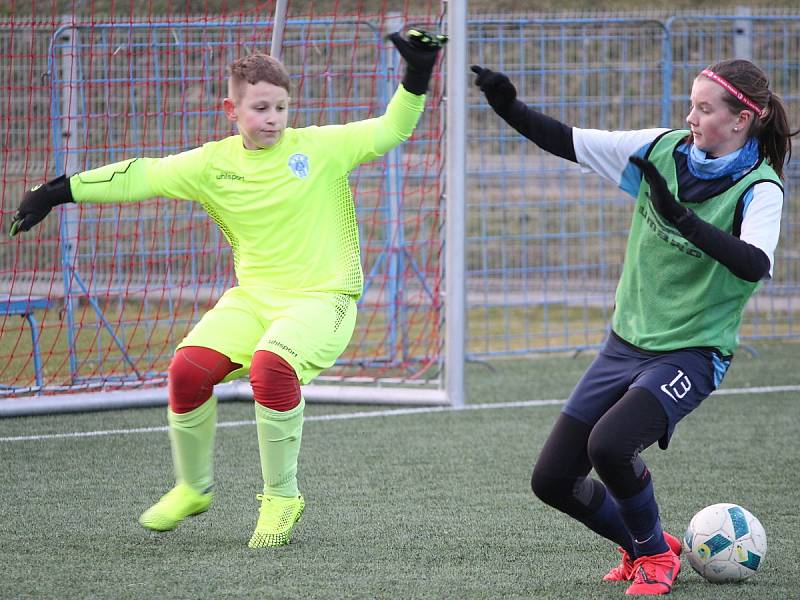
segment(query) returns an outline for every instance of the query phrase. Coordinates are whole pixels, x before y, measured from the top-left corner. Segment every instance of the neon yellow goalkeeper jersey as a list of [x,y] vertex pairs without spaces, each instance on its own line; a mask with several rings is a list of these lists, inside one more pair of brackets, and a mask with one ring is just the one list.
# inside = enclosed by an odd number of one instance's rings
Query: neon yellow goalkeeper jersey
[[380,156],[407,139],[414,130],[424,106],[425,97],[412,94],[400,86],[381,117],[339,125],[288,129],[273,147],[253,151],[245,149],[240,134],[209,143],[195,149],[161,158],[136,158],[76,174],[69,179],[73,196],[77,203],[92,202],[109,203],[138,201],[155,196],[198,201],[218,225],[232,247],[236,275],[240,285],[266,287],[273,290],[339,292],[359,297],[363,286],[358,229],[348,175],[355,166]]

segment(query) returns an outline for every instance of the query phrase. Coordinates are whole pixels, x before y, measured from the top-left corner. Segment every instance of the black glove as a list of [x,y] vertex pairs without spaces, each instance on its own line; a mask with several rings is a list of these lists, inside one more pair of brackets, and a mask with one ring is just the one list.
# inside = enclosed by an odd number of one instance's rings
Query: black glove
[[398,32],[390,34],[388,38],[396,47],[406,63],[406,69],[402,83],[406,90],[416,95],[425,94],[440,50],[448,40],[447,36],[439,34],[433,35],[420,30],[410,29],[407,33],[407,40]]
[[641,170],[650,187],[650,199],[656,211],[677,228],[684,238],[731,271],[736,277],[751,282],[757,282],[769,275],[770,261],[763,250],[703,220],[693,211],[679,204],[669,191],[665,180],[650,161],[632,155],[629,160]]
[[658,213],[671,224],[680,227],[692,213],[692,211],[678,203],[670,191],[664,178],[650,161],[636,156],[630,156],[629,161],[640,169],[650,188],[650,199],[653,206]]
[[26,192],[12,222],[9,234],[11,238],[18,233],[27,231],[46,217],[54,206],[65,203],[74,202],[71,191],[69,179],[63,175],[44,184],[35,186]]
[[475,83],[485,95],[490,105],[500,116],[506,114],[513,104],[517,97],[517,90],[506,75],[500,72],[496,72],[478,65],[472,65],[471,69],[477,76]]

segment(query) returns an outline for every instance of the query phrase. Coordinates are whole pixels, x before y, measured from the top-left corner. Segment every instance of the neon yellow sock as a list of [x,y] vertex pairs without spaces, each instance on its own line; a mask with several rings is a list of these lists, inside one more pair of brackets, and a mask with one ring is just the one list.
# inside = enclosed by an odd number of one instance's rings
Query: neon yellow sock
[[299,494],[296,476],[303,422],[304,401],[302,397],[300,404],[292,410],[283,412],[270,409],[255,402],[256,422],[263,479],[264,483],[263,494],[272,496],[293,497]]
[[197,408],[187,413],[179,414],[168,408],[169,433],[174,467],[177,481],[185,483],[201,493],[207,491],[213,483],[213,456],[216,427],[217,399],[212,395],[210,399]]

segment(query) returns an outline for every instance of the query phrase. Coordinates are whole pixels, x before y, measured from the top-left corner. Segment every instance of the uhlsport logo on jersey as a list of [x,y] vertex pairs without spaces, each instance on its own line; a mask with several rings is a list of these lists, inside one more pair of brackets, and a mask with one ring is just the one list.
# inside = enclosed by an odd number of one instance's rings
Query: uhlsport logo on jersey
[[682,370],[678,369],[677,374],[670,382],[661,385],[660,389],[672,399],[676,403],[684,397],[691,390],[692,386],[691,380],[689,378]]
[[217,180],[244,181],[244,177],[238,174],[231,171],[221,171],[216,177]]
[[309,174],[310,170],[309,165],[309,160],[307,155],[300,153],[296,153],[289,156],[288,165],[295,176],[301,179],[306,178]]

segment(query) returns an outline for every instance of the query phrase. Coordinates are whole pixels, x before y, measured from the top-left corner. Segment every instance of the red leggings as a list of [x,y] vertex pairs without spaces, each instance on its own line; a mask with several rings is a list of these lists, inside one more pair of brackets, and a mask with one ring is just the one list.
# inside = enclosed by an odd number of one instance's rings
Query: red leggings
[[299,405],[301,397],[300,384],[293,367],[281,357],[269,351],[260,350],[254,353],[250,370],[250,380],[255,401],[262,405],[275,411],[288,411]]
[[[214,385],[222,381],[228,374],[242,366],[233,362],[226,356],[209,348],[193,346],[188,346],[179,349],[175,354],[168,368],[168,389],[170,410],[181,415],[197,408],[210,398]],[[255,401],[268,408],[279,411],[287,411],[297,406],[301,398],[299,381],[293,368],[282,358],[272,352],[260,350],[253,355],[250,371],[250,378]]]

